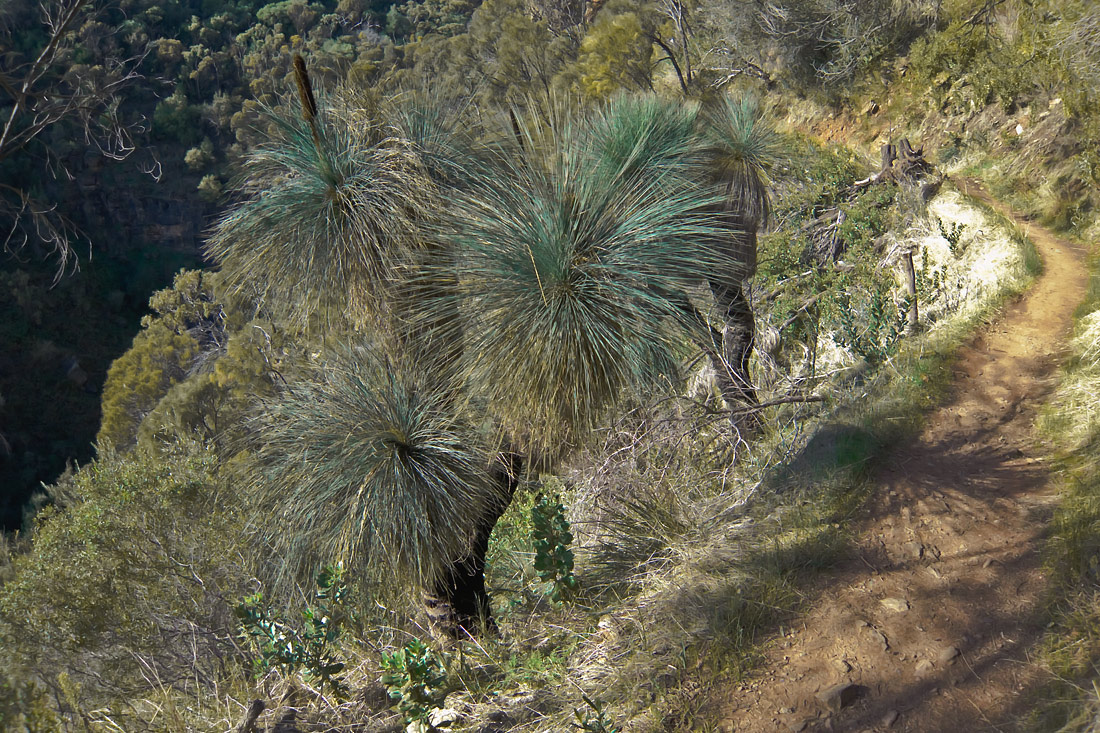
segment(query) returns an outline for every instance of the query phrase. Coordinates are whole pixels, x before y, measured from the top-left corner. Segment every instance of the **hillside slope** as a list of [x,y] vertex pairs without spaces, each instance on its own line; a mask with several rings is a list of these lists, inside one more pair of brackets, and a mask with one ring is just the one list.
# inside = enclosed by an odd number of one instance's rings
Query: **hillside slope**
[[[1047,466],[1051,450],[1035,438],[1034,422],[1065,349],[1075,306],[1083,299],[1087,278],[1080,250],[1041,227],[1028,226],[1046,266],[1033,288],[960,352],[951,398],[929,418],[918,440],[895,449],[872,479],[875,487],[858,520],[857,541],[849,556],[815,587],[807,613],[771,643],[765,662],[749,683],[731,689],[717,710],[730,730],[835,730],[972,731],[1009,729],[1030,704],[1025,693],[1043,678],[1034,656],[1043,624],[1038,612],[1046,587],[1040,554],[1056,493]],[[973,183],[965,187],[978,199],[1005,210]]]

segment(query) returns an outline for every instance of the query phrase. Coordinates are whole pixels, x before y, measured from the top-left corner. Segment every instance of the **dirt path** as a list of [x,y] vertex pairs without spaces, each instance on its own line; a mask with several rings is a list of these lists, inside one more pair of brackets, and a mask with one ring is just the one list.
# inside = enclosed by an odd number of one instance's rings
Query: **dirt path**
[[[1009,731],[1029,707],[1025,693],[1042,675],[1029,660],[1042,630],[1039,612],[1045,581],[1040,556],[1045,527],[1057,497],[1046,464],[1048,452],[1032,431],[1036,410],[1050,393],[1071,326],[1073,310],[1083,297],[1087,276],[1082,254],[1038,226],[1020,221],[1042,254],[1046,270],[1027,294],[1008,307],[1002,317],[961,351],[951,400],[931,415],[919,439],[894,451],[874,479],[878,486],[859,519],[855,552],[820,582],[819,595],[792,632],[770,645],[759,675],[732,691],[722,706],[720,729],[745,733],[760,731],[910,731],[915,733]],[[972,184],[959,186],[1007,215],[1012,215]]]

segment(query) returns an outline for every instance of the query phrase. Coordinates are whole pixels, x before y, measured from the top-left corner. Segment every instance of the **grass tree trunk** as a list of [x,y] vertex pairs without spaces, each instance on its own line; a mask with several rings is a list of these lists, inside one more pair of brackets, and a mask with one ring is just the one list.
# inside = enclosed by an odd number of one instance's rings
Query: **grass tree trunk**
[[731,424],[739,431],[752,430],[756,421],[744,411],[759,403],[749,369],[755,341],[755,327],[752,309],[745,292],[746,278],[755,273],[756,263],[757,235],[754,231],[745,231],[735,238],[736,261],[743,264],[743,270],[709,281],[718,309],[724,320],[721,349],[715,364],[718,382],[724,399],[731,412]]
[[731,421],[736,427],[748,427],[749,423],[741,417],[742,411],[757,404],[758,400],[750,372],[750,363],[755,341],[754,317],[744,290],[744,282],[735,283],[711,281],[711,287],[725,320],[722,336],[720,363],[715,365],[723,398],[732,412]]
[[510,504],[518,484],[522,461],[517,454],[504,454],[494,472],[494,478],[500,486],[499,500],[490,504],[478,519],[473,543],[469,554],[449,564],[444,571],[427,602],[430,619],[440,633],[453,638],[477,634],[483,630],[492,632],[497,629],[491,613],[491,604],[486,585],[485,572],[490,536],[495,526]]

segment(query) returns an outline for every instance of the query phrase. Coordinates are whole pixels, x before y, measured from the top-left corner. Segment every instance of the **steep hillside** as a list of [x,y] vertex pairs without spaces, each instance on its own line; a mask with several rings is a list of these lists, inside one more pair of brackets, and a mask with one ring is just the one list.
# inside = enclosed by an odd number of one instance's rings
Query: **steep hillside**
[[[1082,729],[1092,724],[1096,672],[1095,325],[1087,315],[1069,341],[1074,307],[1085,295],[1087,237],[1095,231],[1097,106],[1090,86],[1095,12],[1087,2],[773,2],[734,12],[721,2],[299,2],[180,5],[70,6],[80,31],[16,33],[36,18],[29,5],[8,8],[0,38],[18,38],[3,79],[30,69],[17,60],[56,41],[45,83],[69,94],[95,69],[146,74],[112,102],[116,131],[149,113],[149,133],[189,170],[174,182],[189,226],[155,233],[132,188],[109,197],[71,134],[90,118],[67,118],[0,160],[15,198],[74,203],[59,187],[33,187],[34,148],[69,162],[89,216],[132,210],[125,234],[164,242],[202,230],[205,269],[185,269],[155,293],[128,348],[119,345],[162,266],[101,245],[86,270],[48,289],[49,263],[9,263],[3,370],[2,470],[34,482],[63,456],[87,459],[44,487],[22,532],[4,535],[0,550],[0,727],[16,730],[546,731]],[[95,457],[80,452],[81,438],[30,428],[30,416],[89,430],[99,408]],[[14,129],[33,121],[29,94],[9,102]],[[38,259],[61,240],[26,241]],[[71,317],[75,310],[104,312],[93,325]]]
[[[1045,625],[1044,604],[1052,590],[1043,556],[1059,488],[1051,446],[1037,435],[1035,420],[1045,406],[1056,411],[1051,386],[1066,349],[1075,308],[1084,295],[1087,278],[1080,249],[1037,226],[1026,227],[1045,265],[1035,284],[983,327],[957,355],[948,401],[929,416],[919,437],[890,451],[869,478],[870,496],[856,517],[850,557],[813,585],[804,615],[791,621],[789,633],[771,641],[763,663],[741,687],[714,708],[739,731],[774,730],[777,724],[796,730],[861,729],[880,726],[909,731],[1018,729],[1036,703],[1036,693],[1048,679],[1041,650]],[[971,183],[965,189],[1002,211],[1007,210]]]

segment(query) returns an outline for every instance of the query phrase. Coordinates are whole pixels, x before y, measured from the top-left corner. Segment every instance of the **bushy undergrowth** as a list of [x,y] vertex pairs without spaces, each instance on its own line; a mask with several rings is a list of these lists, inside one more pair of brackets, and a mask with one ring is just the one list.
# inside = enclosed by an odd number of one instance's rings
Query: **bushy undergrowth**
[[1100,48],[1095,42],[1096,4],[1077,0],[1040,2],[958,3],[946,11],[940,27],[919,38],[893,66],[865,76],[860,97],[885,103],[878,118],[861,121],[869,128],[880,128],[886,118],[929,147],[945,167],[985,179],[997,196],[1055,229],[1081,238],[1095,232],[1100,202],[1098,195],[1100,100],[1095,91]]
[[0,592],[0,635],[2,639],[3,683],[13,694],[8,700],[27,699],[28,706],[0,707],[0,727],[10,730],[32,725],[30,718],[49,714],[68,724],[102,722],[106,715],[130,730],[143,728],[156,711],[136,704],[143,694],[170,690],[192,695],[222,678],[238,657],[235,624],[225,600],[245,592],[248,577],[241,559],[242,534],[238,508],[211,475],[212,456],[202,448],[181,446],[163,457],[105,455],[49,489],[49,505],[38,511],[30,551],[16,555]]

